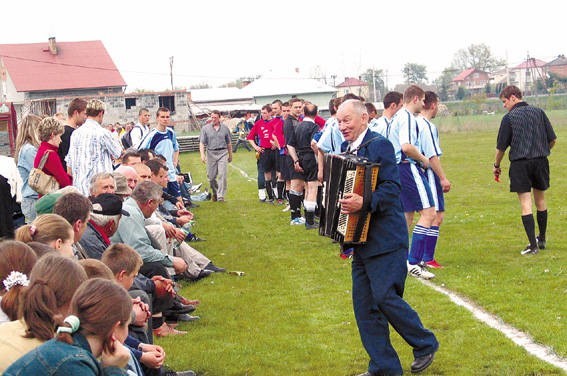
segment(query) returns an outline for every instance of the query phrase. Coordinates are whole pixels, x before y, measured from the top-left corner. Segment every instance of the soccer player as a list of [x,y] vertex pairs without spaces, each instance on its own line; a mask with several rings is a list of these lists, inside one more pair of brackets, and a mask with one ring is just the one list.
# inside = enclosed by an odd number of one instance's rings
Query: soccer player
[[[443,268],[435,259],[434,255],[437,242],[439,235],[439,229],[444,217],[444,193],[450,190],[451,184],[446,177],[439,158],[442,154],[439,141],[439,134],[435,125],[431,121],[437,115],[439,100],[437,94],[430,91],[426,91],[424,105],[420,115],[416,117],[420,132],[420,143],[422,152],[429,160],[430,167],[426,171],[426,175],[433,198],[436,212],[432,225],[426,235],[425,249],[423,255],[422,261],[429,267],[434,268]],[[410,223],[413,222],[413,217]]]

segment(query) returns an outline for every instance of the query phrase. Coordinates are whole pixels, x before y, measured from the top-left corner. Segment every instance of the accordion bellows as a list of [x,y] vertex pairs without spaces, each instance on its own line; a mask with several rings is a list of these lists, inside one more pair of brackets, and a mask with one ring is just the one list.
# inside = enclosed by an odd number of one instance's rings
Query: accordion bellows
[[[325,158],[322,206],[320,211],[319,234],[333,239],[344,244],[364,244],[367,239],[371,214],[365,209],[369,207],[372,193],[376,188],[376,184],[378,179],[379,163],[373,163],[364,158],[349,154],[342,154],[338,155],[326,154]],[[361,211],[347,215],[342,213],[339,201],[346,193],[355,193],[363,197],[364,204]]]

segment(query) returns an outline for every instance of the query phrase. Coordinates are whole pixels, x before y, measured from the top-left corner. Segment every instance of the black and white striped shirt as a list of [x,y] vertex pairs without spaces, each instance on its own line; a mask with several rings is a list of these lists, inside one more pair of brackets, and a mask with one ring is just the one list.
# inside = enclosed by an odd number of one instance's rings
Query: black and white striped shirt
[[497,140],[497,149],[504,152],[510,146],[509,161],[547,157],[550,153],[550,143],[557,138],[548,118],[542,109],[529,105],[525,102],[520,102],[513,107],[502,119]]

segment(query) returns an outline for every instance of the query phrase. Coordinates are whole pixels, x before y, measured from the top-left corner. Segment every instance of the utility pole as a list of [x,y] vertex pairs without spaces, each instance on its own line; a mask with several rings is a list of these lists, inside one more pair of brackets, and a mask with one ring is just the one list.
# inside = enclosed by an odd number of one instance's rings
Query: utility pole
[[170,76],[171,88],[172,92],[174,90],[173,81],[173,72],[172,74],[173,62],[174,58],[172,55],[170,58],[169,56],[170,72]]
[[373,102],[376,102],[377,100],[376,84],[375,71],[376,70],[372,69],[372,74],[373,92]]

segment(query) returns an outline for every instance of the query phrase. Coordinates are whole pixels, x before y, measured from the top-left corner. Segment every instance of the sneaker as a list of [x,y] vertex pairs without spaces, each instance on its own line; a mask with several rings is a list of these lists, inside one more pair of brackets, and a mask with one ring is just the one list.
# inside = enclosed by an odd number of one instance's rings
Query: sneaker
[[433,260],[425,262],[426,266],[431,268],[438,269],[442,268],[444,267],[435,260]]
[[[299,217],[295,218],[290,221],[290,225],[303,225],[305,224],[305,220],[302,217]],[[301,220],[303,219],[303,221]]]
[[538,246],[539,249],[541,250],[546,248],[546,240],[541,240],[540,237],[536,237]]
[[424,267],[418,264],[414,265],[410,265],[408,261],[408,273],[412,276],[417,278],[421,278],[427,280],[434,278],[435,276],[434,274],[430,272]]
[[202,185],[202,183],[199,183],[199,184],[192,186],[191,185],[190,192],[191,193],[197,193],[200,188]]
[[315,223],[311,224],[306,223],[305,225],[306,229],[307,230],[318,229],[319,227],[319,225]]
[[282,208],[282,212],[286,212],[290,210],[290,205],[288,204],[283,210]]
[[530,245],[527,245],[525,249],[521,251],[521,255],[530,255],[530,254],[534,255],[538,253],[539,251],[540,250],[536,247],[535,249],[532,249]]

